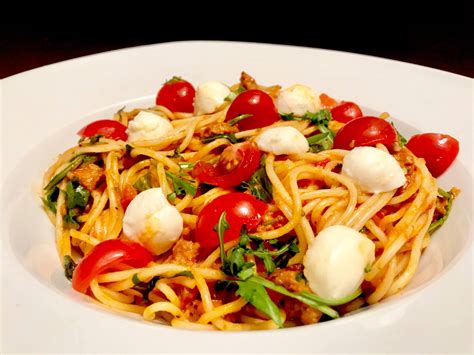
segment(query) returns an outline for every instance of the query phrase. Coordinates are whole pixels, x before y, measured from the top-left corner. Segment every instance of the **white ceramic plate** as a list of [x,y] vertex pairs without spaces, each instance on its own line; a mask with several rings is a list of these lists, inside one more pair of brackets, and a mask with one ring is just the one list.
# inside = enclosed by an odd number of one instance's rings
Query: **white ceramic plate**
[[[3,129],[2,142],[2,336],[3,350],[9,352],[145,352],[149,351],[264,352],[366,352],[370,351],[417,352],[469,352],[472,348],[472,189],[472,81],[465,77],[418,66],[376,58],[332,51],[273,45],[217,42],[178,42],[121,50],[77,59],[26,72],[3,80],[0,87]],[[461,141],[461,151],[455,164],[440,180],[440,185],[448,188],[455,184],[463,190],[445,227],[435,235],[429,248],[423,256],[419,271],[409,288],[400,296],[352,316],[321,324],[278,331],[230,333],[183,331],[138,320],[122,314],[113,313],[73,292],[65,279],[55,251],[52,227],[41,209],[38,196],[42,173],[56,155],[77,141],[75,132],[87,122],[108,116],[122,106],[133,107],[152,104],[156,91],[167,78],[178,74],[196,84],[210,79],[233,83],[237,81],[241,70],[249,71],[260,83],[285,85],[300,82],[338,98],[352,100],[376,112],[387,111],[400,122],[399,129],[408,135],[417,131],[450,133]]]

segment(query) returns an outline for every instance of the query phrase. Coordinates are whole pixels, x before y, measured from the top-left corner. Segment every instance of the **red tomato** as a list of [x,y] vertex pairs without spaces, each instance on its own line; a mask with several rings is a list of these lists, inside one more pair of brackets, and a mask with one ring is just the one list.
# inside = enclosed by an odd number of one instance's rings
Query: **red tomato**
[[137,195],[137,191],[132,185],[128,184],[126,184],[123,190],[121,198],[121,204],[124,211],[125,211],[130,203]]
[[119,122],[115,120],[106,119],[93,122],[82,128],[77,134],[84,138],[89,137],[99,134],[103,135],[106,138],[117,140],[121,140],[126,141],[128,137],[126,131],[127,127]]
[[248,180],[259,166],[260,162],[260,151],[254,142],[244,142],[242,143],[234,144],[227,147],[223,151],[217,164],[213,165],[203,161],[198,162],[193,169],[191,174],[201,182],[220,187],[225,188],[236,186],[242,182]]
[[240,130],[247,130],[264,127],[272,124],[280,119],[273,101],[271,97],[266,93],[260,90],[249,90],[241,93],[236,97],[230,106],[225,119],[227,121],[243,114],[251,114],[252,116],[241,121],[237,124]]
[[375,117],[368,116],[353,120],[346,124],[339,130],[334,139],[334,149],[342,149],[349,150],[359,146],[374,146],[378,143],[381,143],[387,146],[390,146],[394,144],[397,138],[397,133],[391,124],[382,119],[377,118]]
[[224,232],[224,242],[234,240],[239,237],[242,226],[246,225],[248,231],[253,232],[261,222],[268,207],[264,202],[251,195],[239,192],[235,192],[216,198],[203,208],[198,217],[196,228],[196,240],[202,247],[215,247],[219,245],[218,234],[213,229],[217,223],[222,213],[226,211],[226,219],[229,225],[229,229]]
[[352,121],[354,119],[362,117],[363,113],[358,105],[352,102],[343,102],[331,109],[331,114],[333,119],[340,122],[345,123]]
[[82,260],[77,266],[73,273],[72,284],[73,288],[80,292],[85,293],[89,287],[91,281],[99,274],[119,263],[126,263],[134,267],[143,267],[153,260],[152,255],[150,252],[137,243],[116,239],[110,239],[102,242],[94,247]]
[[459,142],[454,138],[448,135],[435,133],[427,133],[423,134],[419,134],[411,137],[407,144],[407,146],[416,156],[424,159],[429,170],[434,177],[438,177],[444,172],[445,172],[455,159],[459,151]]
[[165,83],[161,88],[157,94],[156,101],[156,105],[160,105],[164,106],[173,112],[186,112],[191,113],[195,110],[193,105],[195,94],[195,90],[193,86],[188,82],[178,77],[174,77]]
[[334,99],[327,95],[327,94],[324,93],[319,96],[322,105],[325,107],[330,109],[336,106],[337,104],[337,103]]

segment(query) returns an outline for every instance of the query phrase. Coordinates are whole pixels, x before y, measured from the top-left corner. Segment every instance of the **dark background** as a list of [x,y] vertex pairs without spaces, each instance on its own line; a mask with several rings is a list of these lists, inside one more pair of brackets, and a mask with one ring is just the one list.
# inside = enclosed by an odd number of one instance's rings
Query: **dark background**
[[467,76],[474,77],[474,62],[472,17],[462,5],[452,13],[427,16],[414,18],[405,22],[397,21],[397,15],[387,19],[383,16],[375,17],[372,22],[361,22],[353,26],[342,26],[330,21],[305,21],[295,24],[287,24],[283,21],[261,23],[252,27],[246,20],[229,25],[225,19],[207,28],[186,19],[169,24],[161,21],[141,21],[131,18],[120,25],[112,24],[93,25],[88,23],[57,26],[22,24],[0,24],[0,78],[4,78],[30,69],[77,57],[126,47],[179,40],[220,40],[243,41],[287,44],[332,49],[378,56],[427,66]]

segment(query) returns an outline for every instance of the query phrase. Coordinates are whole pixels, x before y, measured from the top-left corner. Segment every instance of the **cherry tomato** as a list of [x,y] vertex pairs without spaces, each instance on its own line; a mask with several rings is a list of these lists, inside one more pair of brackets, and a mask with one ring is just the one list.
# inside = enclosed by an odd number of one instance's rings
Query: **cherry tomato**
[[123,190],[121,198],[121,204],[124,211],[125,211],[130,203],[137,195],[137,191],[132,185],[128,184],[126,184]]
[[382,119],[370,116],[366,116],[351,121],[346,124],[339,130],[334,139],[334,149],[342,149],[349,150],[359,146],[374,146],[378,143],[381,143],[387,146],[390,146],[394,144],[397,138],[397,133],[391,124]]
[[324,93],[319,96],[322,105],[327,108],[331,109],[337,105],[337,104],[336,100],[335,100],[326,94]]
[[102,135],[106,138],[117,140],[121,140],[126,141],[128,137],[126,131],[127,127],[119,122],[114,120],[105,119],[101,120],[95,121],[82,128],[77,134],[84,138],[91,137],[98,134]]
[[202,247],[215,247],[219,245],[218,234],[213,229],[217,223],[222,213],[226,211],[226,219],[229,225],[229,229],[224,232],[224,242],[234,240],[239,237],[242,226],[246,225],[248,231],[253,232],[261,222],[268,207],[264,202],[251,195],[239,192],[235,192],[216,198],[203,208],[198,217],[196,228],[196,240]]
[[228,146],[224,149],[217,164],[213,165],[203,161],[199,161],[192,170],[191,175],[196,178],[201,182],[220,187],[225,188],[236,186],[242,182],[248,180],[257,169],[260,163],[260,152],[256,144],[252,142],[244,142]]
[[102,242],[94,247],[81,261],[74,270],[72,281],[72,285],[74,289],[85,294],[89,286],[91,281],[99,274],[119,263],[126,263],[134,267],[143,267],[153,260],[151,253],[139,244],[127,241],[116,239],[110,239]]
[[448,135],[435,133],[426,133],[424,134],[419,134],[411,137],[407,144],[407,148],[411,150],[416,156],[424,159],[429,170],[434,177],[438,177],[444,172],[445,172],[455,159],[459,151],[459,142],[454,138]]
[[193,86],[188,82],[178,77],[174,77],[165,83],[161,88],[157,94],[156,101],[156,105],[164,106],[173,112],[184,112],[191,113],[195,110],[193,105],[195,94],[195,90]]
[[249,90],[241,93],[236,97],[230,106],[225,119],[227,121],[243,114],[251,114],[252,116],[241,121],[237,124],[240,130],[247,130],[264,127],[272,124],[280,119],[273,101],[271,97],[266,93],[260,90]]
[[364,116],[359,106],[352,102],[343,102],[331,109],[331,114],[333,119],[343,123],[347,123],[355,119]]

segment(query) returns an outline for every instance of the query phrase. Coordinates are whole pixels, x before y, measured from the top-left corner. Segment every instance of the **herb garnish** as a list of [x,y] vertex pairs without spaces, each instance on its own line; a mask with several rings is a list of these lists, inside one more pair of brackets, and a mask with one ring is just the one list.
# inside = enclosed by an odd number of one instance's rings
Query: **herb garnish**
[[261,160],[259,168],[254,172],[248,182],[242,184],[244,188],[248,188],[252,195],[263,201],[268,203],[273,200],[272,194],[273,190],[272,185],[266,173],[265,162],[266,156],[263,156]]
[[440,188],[438,188],[438,195],[444,199],[447,200],[447,204],[445,210],[445,214],[435,221],[432,222],[429,227],[428,230],[429,233],[432,233],[439,228],[445,223],[449,216],[452,207],[452,203],[455,197],[455,194],[451,191],[447,192]]
[[64,272],[65,276],[68,280],[72,280],[73,273],[77,265],[73,260],[70,255],[65,255],[63,261]]
[[209,143],[215,140],[223,138],[228,140],[232,143],[234,144],[238,142],[238,140],[235,135],[236,134],[231,133],[229,134],[220,134],[204,138],[202,140],[203,143]]

